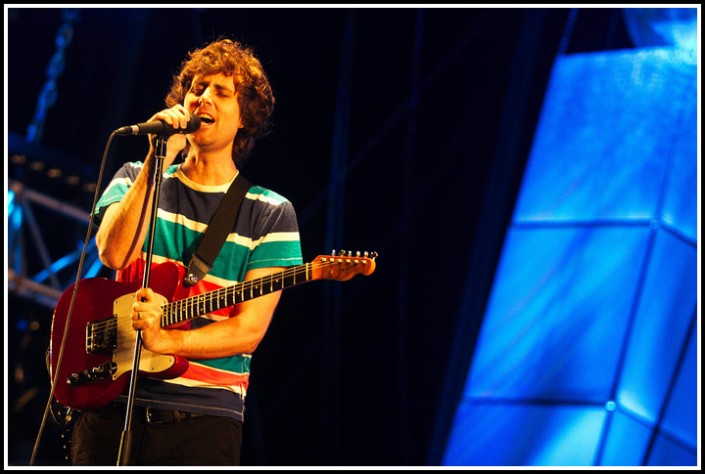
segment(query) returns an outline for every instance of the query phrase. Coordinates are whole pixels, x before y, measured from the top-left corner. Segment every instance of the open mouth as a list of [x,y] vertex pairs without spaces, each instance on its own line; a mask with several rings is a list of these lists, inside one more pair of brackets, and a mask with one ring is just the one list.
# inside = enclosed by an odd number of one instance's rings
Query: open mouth
[[199,117],[202,123],[206,124],[210,124],[214,123],[214,119],[211,116],[207,115],[199,115]]

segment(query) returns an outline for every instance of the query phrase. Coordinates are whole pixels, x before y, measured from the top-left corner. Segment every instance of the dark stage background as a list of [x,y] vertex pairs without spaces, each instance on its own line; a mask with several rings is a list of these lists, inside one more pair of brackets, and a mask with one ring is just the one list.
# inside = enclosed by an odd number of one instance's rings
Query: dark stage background
[[[286,290],[268,333],[253,358],[242,458],[244,465],[294,466],[437,465],[441,461],[428,450],[433,443],[442,443],[451,422],[437,419],[449,366],[456,368],[461,386],[470,361],[453,361],[450,349],[468,277],[474,281],[472,327],[469,345],[474,343],[526,161],[551,68],[557,53],[632,48],[620,9],[511,8],[340,8],[81,8],[71,18],[60,8],[6,8],[7,63],[6,74],[6,163],[9,180],[89,212],[106,140],[116,127],[145,121],[160,108],[171,77],[186,52],[222,34],[253,46],[269,74],[277,98],[273,133],[259,143],[243,171],[251,180],[288,196],[298,211],[305,261],[337,249],[378,251],[376,272],[345,282],[318,282]],[[9,465],[28,465],[50,389],[43,355],[49,343],[52,301],[10,290],[6,299],[6,446]],[[43,260],[81,246],[86,225],[61,222],[53,212],[35,216],[48,248],[42,257],[27,239],[27,265],[40,268]],[[101,187],[123,162],[142,159],[147,148],[145,137],[120,137],[111,144]],[[60,427],[49,419],[35,459],[38,465],[64,465]],[[30,164],[42,160],[78,177],[78,185],[50,177]],[[40,99],[49,75],[55,77],[55,102]],[[76,267],[60,284],[64,290],[76,277]],[[56,41],[62,27],[70,26],[60,47]],[[42,121],[34,114],[44,106]]]

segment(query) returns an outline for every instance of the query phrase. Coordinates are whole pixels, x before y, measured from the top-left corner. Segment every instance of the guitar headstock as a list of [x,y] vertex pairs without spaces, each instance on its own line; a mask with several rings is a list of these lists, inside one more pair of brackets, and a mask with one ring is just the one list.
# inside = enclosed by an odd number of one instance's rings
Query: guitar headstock
[[329,255],[320,255],[315,258],[312,264],[313,278],[343,281],[349,280],[358,274],[368,276],[375,271],[376,265],[377,252],[352,252],[344,250],[334,251]]

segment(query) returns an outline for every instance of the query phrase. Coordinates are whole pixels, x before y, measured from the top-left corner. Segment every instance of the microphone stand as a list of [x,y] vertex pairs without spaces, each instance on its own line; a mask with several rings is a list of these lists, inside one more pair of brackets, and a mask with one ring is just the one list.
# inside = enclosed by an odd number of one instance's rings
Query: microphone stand
[[[130,379],[124,426],[120,441],[118,453],[117,466],[125,466],[130,458],[131,440],[131,426],[135,392],[138,375],[142,345],[141,332],[138,331],[135,343],[132,371],[130,375]],[[156,164],[154,175],[154,191],[153,204],[151,214],[151,220],[150,231],[148,235],[148,249],[146,255],[146,260],[142,288],[148,287],[151,270],[151,266],[156,222],[159,200],[159,193],[161,185],[162,175],[163,161],[166,155],[166,137],[162,135],[157,135],[153,142],[155,149]]]

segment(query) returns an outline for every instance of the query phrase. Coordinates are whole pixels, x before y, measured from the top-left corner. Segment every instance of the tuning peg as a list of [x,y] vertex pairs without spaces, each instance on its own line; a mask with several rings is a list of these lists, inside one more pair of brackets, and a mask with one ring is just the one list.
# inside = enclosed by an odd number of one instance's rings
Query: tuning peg
[[337,251],[334,248],[331,252],[331,256],[336,257],[334,256],[347,257],[354,257],[352,256],[359,257],[370,258],[374,260],[379,254],[375,251],[370,252],[368,251],[360,252],[362,251],[355,251],[353,254],[353,251],[349,251],[341,249]]

